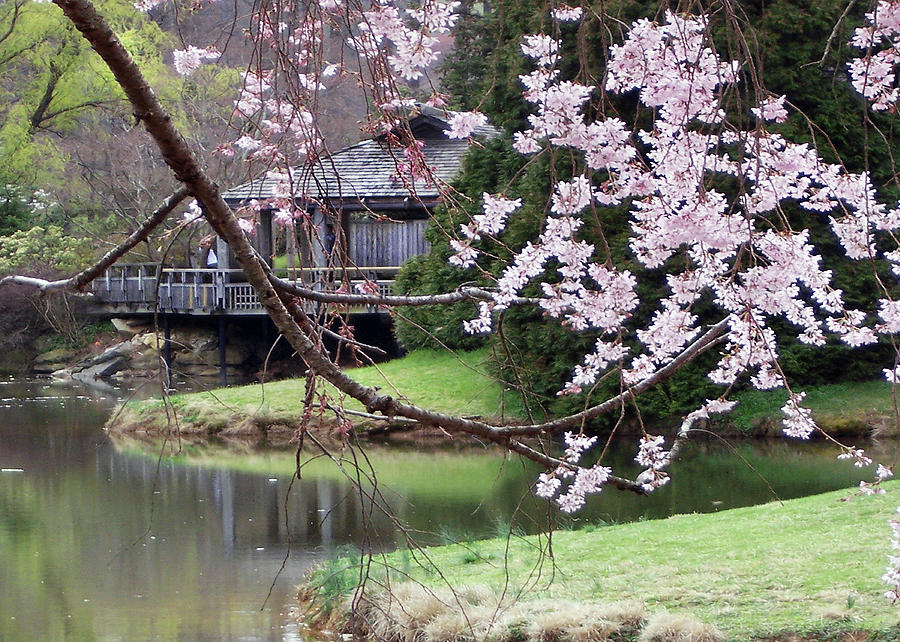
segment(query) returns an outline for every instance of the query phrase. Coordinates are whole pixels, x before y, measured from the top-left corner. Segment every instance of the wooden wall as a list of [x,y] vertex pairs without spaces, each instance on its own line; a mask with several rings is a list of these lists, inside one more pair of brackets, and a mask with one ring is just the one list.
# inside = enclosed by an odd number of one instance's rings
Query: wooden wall
[[388,267],[401,265],[412,256],[429,253],[430,247],[424,235],[428,220],[386,221],[379,221],[351,218],[347,227],[347,240],[350,259],[359,267],[375,266]]

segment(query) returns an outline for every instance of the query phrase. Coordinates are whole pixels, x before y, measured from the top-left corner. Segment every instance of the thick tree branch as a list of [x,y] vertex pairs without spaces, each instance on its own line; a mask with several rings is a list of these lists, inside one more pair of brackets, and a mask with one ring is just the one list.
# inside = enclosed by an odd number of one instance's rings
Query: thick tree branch
[[723,319],[687,347],[674,359],[651,375],[612,398],[578,413],[544,423],[513,427],[508,430],[509,435],[525,435],[555,432],[576,426],[607,413],[617,408],[670,377],[695,358],[717,343],[728,327],[729,319]]
[[93,265],[85,270],[69,278],[55,281],[51,281],[16,275],[0,279],[0,285],[7,283],[15,283],[35,287],[43,292],[64,291],[62,290],[80,291],[112,265],[127,252],[146,239],[153,230],[161,224],[189,193],[186,187],[181,187],[166,199],[151,215],[147,221],[143,224],[121,243],[107,253]]
[[165,161],[176,176],[204,206],[205,217],[213,229],[231,248],[249,283],[255,288],[262,306],[266,309],[277,328],[311,370],[369,408],[384,406],[383,398],[376,389],[360,384],[345,374],[324,355],[297,325],[269,281],[263,263],[241,230],[235,217],[221,196],[217,187],[203,171],[186,142],[176,129],[136,65],[103,18],[87,0],[55,0],[57,4],[106,63],[133,106],[135,114],[155,141]]
[[52,100],[53,100],[56,87],[62,75],[62,73],[52,60],[49,64],[49,77],[42,97],[35,109],[30,118],[30,132],[34,133],[45,119],[45,116]]

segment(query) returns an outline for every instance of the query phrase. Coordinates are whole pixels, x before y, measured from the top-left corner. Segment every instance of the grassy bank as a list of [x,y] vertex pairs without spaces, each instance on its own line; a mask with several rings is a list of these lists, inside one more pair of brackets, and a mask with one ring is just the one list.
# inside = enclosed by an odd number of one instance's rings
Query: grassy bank
[[[863,382],[850,382],[805,388],[801,389],[807,393],[804,404],[812,410],[813,416],[822,427],[834,436],[853,435],[868,435],[873,431],[887,431],[897,435],[892,387],[887,381],[867,381]],[[787,393],[784,389],[768,391],[746,390],[734,395],[739,403],[733,412],[725,418],[725,422],[744,434],[771,435],[780,433],[782,413],[780,409],[787,401]]]
[[[490,374],[487,349],[452,355],[446,352],[421,350],[383,364],[354,369],[352,375],[363,384],[379,387],[386,393],[441,412],[471,416],[517,418],[519,406],[513,394],[506,393]],[[182,432],[218,433],[223,432],[246,433],[273,426],[294,426],[302,413],[305,382],[303,378],[186,394],[173,395],[169,399],[170,407],[175,410]],[[128,404],[124,410],[114,417],[112,428],[124,431],[143,430],[153,431],[164,427],[170,419],[161,400],[147,400]],[[364,410],[356,400],[345,399],[328,383],[320,379],[317,389],[330,404],[359,412]],[[355,423],[366,424],[364,420],[350,416]],[[326,413],[326,418],[333,418],[334,414]]]
[[[608,623],[631,618],[620,640],[638,639],[635,612],[657,624],[662,616],[696,629],[695,637],[645,637],[651,640],[900,640],[900,612],[881,596],[885,588],[880,579],[890,553],[888,520],[894,513],[900,484],[893,483],[886,497],[856,498],[847,502],[848,490],[783,502],[702,515],[688,515],[588,530],[553,533],[553,560],[539,561],[539,551],[547,549],[547,538],[530,537],[492,540],[432,549],[419,553],[400,552],[377,560],[374,586],[388,580],[396,589],[393,603],[375,596],[369,604],[369,619],[382,639],[469,640],[471,627],[487,626],[478,618],[490,616],[494,623],[487,638],[499,641],[601,639],[584,630],[585,622],[597,617]],[[351,587],[359,576],[353,567],[343,572],[334,560],[312,579],[324,581],[332,605],[341,603],[336,594],[342,582]],[[457,600],[442,593],[446,585],[466,588],[460,602],[471,610],[467,619],[445,613],[458,610]],[[516,607],[504,602],[497,611],[497,596],[520,596]],[[410,578],[427,587],[427,591],[410,584]],[[692,617],[708,625],[704,629]]]

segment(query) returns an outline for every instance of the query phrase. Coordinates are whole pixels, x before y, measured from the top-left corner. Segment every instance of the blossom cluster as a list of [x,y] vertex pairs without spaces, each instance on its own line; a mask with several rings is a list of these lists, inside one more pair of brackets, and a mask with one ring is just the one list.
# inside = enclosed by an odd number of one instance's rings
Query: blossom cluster
[[871,102],[872,108],[877,111],[893,110],[900,94],[897,84],[895,67],[900,61],[900,0],[880,0],[875,6],[874,10],[865,14],[867,24],[855,30],[851,44],[864,51],[864,55],[851,61],[848,65],[852,86]]
[[[535,487],[535,492],[540,498],[551,499],[555,497],[560,510],[570,513],[576,512],[583,507],[589,494],[600,493],[612,473],[611,468],[598,464],[588,467],[578,466],[584,452],[595,443],[597,437],[586,437],[585,435],[566,432],[564,438],[566,446],[564,457],[565,463],[548,473],[541,473]],[[557,495],[565,480],[569,485],[561,495]]]
[[[538,68],[522,77],[524,98],[537,106],[528,129],[515,134],[515,148],[526,155],[551,147],[568,148],[583,154],[585,173],[557,184],[551,196],[551,214],[538,241],[526,244],[498,279],[498,293],[467,328],[483,331],[491,329],[491,313],[502,309],[528,284],[540,278],[545,311],[575,330],[593,329],[611,333],[575,370],[563,393],[576,393],[592,385],[604,370],[627,359],[628,352],[618,335],[636,305],[634,275],[594,261],[595,247],[578,237],[585,209],[630,202],[633,232],[630,248],[647,268],[658,268],[678,252],[690,258],[691,267],[668,278],[671,291],[647,327],[634,331],[643,348],[622,370],[625,382],[633,384],[651,376],[700,334],[691,307],[702,296],[709,296],[726,313],[730,329],[721,359],[709,376],[715,381],[728,386],[748,371],[759,389],[784,385],[777,368],[777,341],[766,320],[780,316],[796,326],[801,342],[823,345],[827,330],[851,345],[864,345],[877,339],[862,313],[845,307],[842,292],[831,285],[831,273],[823,268],[806,231],[774,230],[758,223],[789,199],[811,212],[843,212],[831,218],[832,227],[851,259],[877,255],[873,237],[878,230],[892,231],[900,221],[897,212],[878,204],[867,174],[855,175],[822,160],[811,146],[790,142],[764,126],[767,121],[782,122],[787,116],[784,97],[765,97],[751,110],[761,122],[754,130],[737,132],[723,125],[722,87],[738,82],[739,64],[723,61],[708,43],[707,18],[668,14],[662,24],[640,19],[632,25],[624,42],[611,48],[605,90],[614,93],[637,91],[641,103],[657,114],[652,128],[632,133],[618,117],[585,121],[585,105],[599,89],[559,79],[560,43],[544,33],[525,37],[522,48]],[[461,238],[453,241],[453,263],[467,268],[477,262],[481,229],[496,237],[503,230],[510,212],[496,209],[487,194],[483,213],[461,228]],[[797,402],[786,406],[788,434],[806,436],[815,426]],[[738,176],[746,187],[736,201],[712,186],[715,176]],[[900,326],[900,307],[882,300],[883,329]],[[546,267],[557,264],[555,279]]]
[[213,48],[204,49],[190,45],[184,50],[175,50],[173,53],[173,62],[176,72],[180,75],[184,76],[189,75],[199,68],[204,62],[209,61],[217,60],[221,54]]
[[[402,134],[404,121],[417,102],[399,95],[395,78],[418,82],[440,56],[440,45],[455,23],[460,2],[447,0],[428,0],[413,8],[388,0],[377,0],[367,3],[347,3],[340,0],[321,0],[299,13],[277,3],[263,6],[251,15],[251,27],[247,32],[257,49],[274,62],[246,71],[234,111],[237,122],[247,123],[237,140],[216,150],[223,155],[242,154],[248,162],[261,165],[276,184],[276,198],[250,205],[252,210],[273,209],[275,222],[289,228],[305,217],[310,196],[306,187],[315,181],[314,170],[325,147],[313,115],[332,79],[351,77],[367,94],[372,110],[363,128],[370,133],[381,134],[385,143],[397,148],[395,178],[414,194],[418,184],[435,181],[421,148],[421,142]],[[487,122],[483,114],[469,112],[448,112],[449,137],[466,138]],[[328,60],[325,34],[341,33],[368,68],[364,73],[341,54]],[[435,91],[426,103],[440,107],[445,106],[445,97]]]
[[426,69],[437,61],[439,54],[436,48],[442,35],[449,33],[457,18],[456,10],[460,5],[459,1],[429,0],[416,9],[400,9],[391,2],[383,0],[374,0],[369,10],[362,12],[358,19],[357,30],[348,43],[364,58],[376,59],[388,52],[387,59],[391,72],[406,80],[417,80],[422,77]]
[[669,477],[664,469],[670,462],[672,454],[663,449],[664,440],[663,436],[654,436],[645,434],[640,441],[638,454],[635,458],[636,462],[646,469],[636,478],[646,491],[651,491],[669,482]]

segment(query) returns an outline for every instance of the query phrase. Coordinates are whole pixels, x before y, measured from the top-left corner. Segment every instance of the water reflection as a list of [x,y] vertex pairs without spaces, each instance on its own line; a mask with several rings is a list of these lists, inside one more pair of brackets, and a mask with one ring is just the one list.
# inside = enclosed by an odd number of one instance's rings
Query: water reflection
[[164,461],[120,455],[99,429],[109,412],[109,400],[47,392],[39,382],[17,388],[13,403],[0,414],[0,468],[22,468],[23,473],[0,473],[0,639],[274,639],[299,639],[287,612],[295,583],[318,552],[298,551],[291,555],[285,574],[277,581],[269,605],[259,610],[288,549],[272,506],[278,507],[278,487],[253,484],[255,476],[220,470],[191,468]]
[[[213,443],[184,444],[177,456],[163,456],[163,444],[129,439],[110,440],[99,428],[110,411],[112,399],[83,390],[54,388],[43,382],[0,381],[0,469],[0,522],[0,639],[300,639],[289,614],[294,587],[311,563],[346,543],[388,549],[402,540],[389,512],[410,526],[424,543],[491,535],[512,525],[530,533],[547,526],[548,509],[529,493],[536,470],[487,450],[444,448],[423,452],[401,447],[367,449],[368,461],[377,473],[378,486],[364,485],[364,493],[377,492],[379,510],[366,501],[348,480],[359,476],[347,451],[342,469],[322,458],[304,464],[302,478],[293,481],[294,453]],[[674,482],[650,498],[608,491],[593,499],[576,523],[625,521],[700,510],[717,510],[769,500],[775,494],[785,498],[852,485],[868,473],[834,460],[835,451],[823,443],[797,447],[776,442],[737,445],[738,457],[718,444],[702,443],[685,452],[673,469]],[[614,452],[609,463],[621,474],[635,473],[632,452]],[[273,582],[272,597],[262,606]]]

